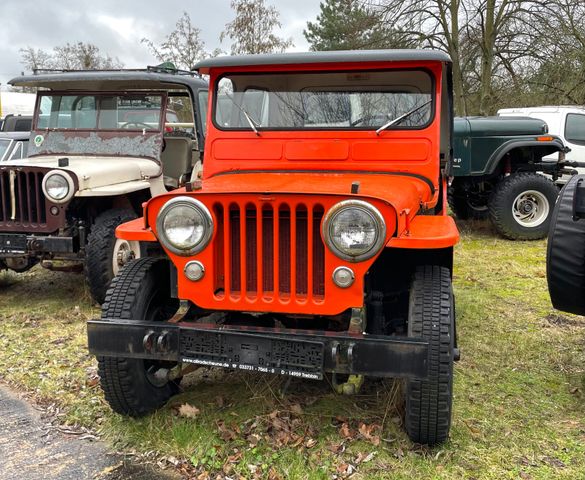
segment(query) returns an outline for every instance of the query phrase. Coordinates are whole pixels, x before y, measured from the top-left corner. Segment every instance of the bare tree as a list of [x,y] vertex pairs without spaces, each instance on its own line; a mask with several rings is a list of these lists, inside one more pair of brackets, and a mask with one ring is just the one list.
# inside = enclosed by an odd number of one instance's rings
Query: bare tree
[[33,71],[39,69],[50,68],[52,64],[52,59],[51,54],[41,49],[36,49],[30,46],[20,49],[21,62],[27,70]]
[[46,69],[50,68],[70,70],[99,69],[111,69],[120,68],[124,65],[116,58],[114,58],[107,54],[103,54],[97,46],[90,43],[78,42],[73,44],[67,43],[65,45],[54,47],[52,54],[41,49],[36,49],[29,47],[20,50],[21,58],[21,62],[27,70]]
[[231,55],[244,54],[277,53],[282,52],[293,45],[292,39],[283,39],[275,34],[274,29],[282,27],[279,18],[279,14],[275,7],[265,5],[264,0],[232,0],[231,6],[237,15],[234,20],[226,24],[226,29],[220,34],[220,42],[227,38],[231,40]]
[[72,44],[68,43],[62,46],[55,47],[52,57],[52,63],[54,68],[74,70],[105,69],[113,69],[120,68],[124,65],[116,58],[113,58],[107,54],[102,54],[97,46],[90,43],[79,42]]
[[464,76],[462,68],[461,48],[462,26],[466,24],[467,16],[462,0],[382,0],[372,2],[372,7],[378,10],[380,15],[386,23],[393,25],[398,30],[409,36],[417,46],[437,48],[449,53],[453,62],[455,109],[460,114],[467,114],[464,89]]
[[450,54],[453,61],[455,107],[458,114],[467,114],[471,111],[483,114],[492,113],[496,100],[495,89],[517,83],[523,64],[534,55],[534,14],[541,2],[537,0],[383,0],[375,3],[385,20],[419,38],[419,45],[443,50]]
[[174,30],[158,45],[146,38],[142,38],[141,42],[146,45],[157,60],[163,62],[170,61],[178,68],[191,70],[196,63],[202,59],[210,56],[205,49],[205,42],[200,38],[201,30],[193,25],[189,14],[185,10],[182,15],[177,21]]
[[571,0],[554,0],[554,1],[542,3],[535,17],[535,24],[539,27],[537,44],[535,48],[535,60],[531,63],[528,75],[526,75],[527,81],[532,98],[539,98],[541,103],[569,103],[585,105],[585,3]]

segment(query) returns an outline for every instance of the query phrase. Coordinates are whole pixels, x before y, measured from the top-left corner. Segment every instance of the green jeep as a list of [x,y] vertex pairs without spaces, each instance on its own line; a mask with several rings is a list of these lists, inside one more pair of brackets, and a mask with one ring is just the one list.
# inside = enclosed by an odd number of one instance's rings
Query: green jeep
[[[564,156],[567,150],[561,139],[548,133],[547,124],[541,120],[525,117],[466,117],[454,119],[454,159],[449,172],[452,179],[448,191],[449,204],[454,214],[460,219],[479,218],[490,218],[497,231],[506,238],[514,240],[530,240],[544,238],[547,234],[554,204],[558,195],[558,189],[554,182],[563,175],[573,175],[573,162],[566,162]],[[543,157],[559,152],[558,161],[543,161]]]

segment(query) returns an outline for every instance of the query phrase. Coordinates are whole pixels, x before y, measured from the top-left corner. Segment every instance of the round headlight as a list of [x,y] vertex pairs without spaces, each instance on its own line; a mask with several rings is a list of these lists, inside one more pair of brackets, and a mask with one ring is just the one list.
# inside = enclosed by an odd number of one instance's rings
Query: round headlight
[[60,171],[55,173],[50,172],[43,178],[42,187],[46,197],[51,201],[57,203],[64,203],[70,199],[74,192],[74,186],[73,181],[69,175],[66,172]]
[[332,207],[327,214],[323,223],[323,237],[328,246],[336,256],[345,260],[356,262],[368,259],[375,255],[381,248],[385,239],[386,229],[384,219],[378,210],[369,203],[359,200],[347,200],[339,203]]
[[165,204],[161,210],[157,219],[157,232],[160,240],[167,249],[179,255],[191,255],[200,251],[206,246],[211,238],[213,230],[213,221],[208,209],[198,200],[188,197],[176,197]]

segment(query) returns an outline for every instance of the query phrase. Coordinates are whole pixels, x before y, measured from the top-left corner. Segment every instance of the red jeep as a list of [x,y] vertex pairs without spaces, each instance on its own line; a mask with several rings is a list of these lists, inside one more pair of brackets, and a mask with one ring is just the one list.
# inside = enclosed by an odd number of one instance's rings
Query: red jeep
[[117,237],[160,245],[159,256],[139,259],[127,265],[113,282],[103,306],[102,319],[88,322],[89,348],[98,358],[102,389],[111,407],[123,415],[142,416],[163,405],[177,391],[181,377],[196,366],[213,366],[318,379],[328,372],[340,393],[356,392],[364,376],[406,378],[406,430],[414,442],[433,444],[446,440],[450,427],[454,361],[457,356],[451,277],[453,250],[459,236],[452,218],[447,215],[445,168],[452,155],[451,63],[449,57],[437,51],[389,50],[241,56],[206,59],[196,67],[211,78],[203,175],[183,188],[151,199],[144,207],[144,217],[118,227]]

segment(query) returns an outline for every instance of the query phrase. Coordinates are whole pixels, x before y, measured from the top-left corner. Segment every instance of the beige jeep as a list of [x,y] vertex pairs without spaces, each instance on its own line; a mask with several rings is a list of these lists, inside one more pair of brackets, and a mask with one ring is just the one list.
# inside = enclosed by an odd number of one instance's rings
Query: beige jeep
[[49,269],[70,270],[85,270],[92,296],[101,303],[112,278],[125,263],[144,254],[138,242],[117,240],[113,233],[119,224],[136,218],[146,200],[185,183],[198,172],[204,141],[201,111],[206,109],[207,83],[195,74],[153,67],[145,70],[54,72],[18,77],[10,81],[11,85],[39,88],[27,159],[0,163],[0,268],[23,272],[38,263]]

